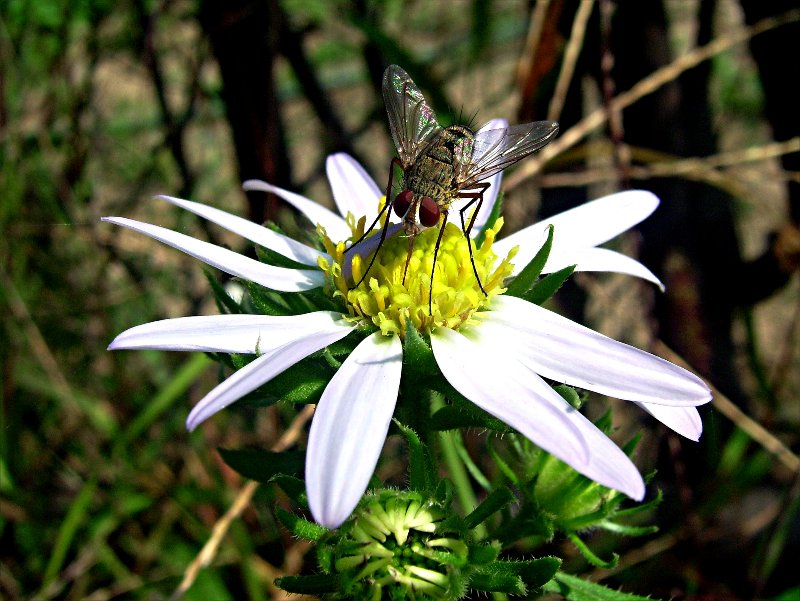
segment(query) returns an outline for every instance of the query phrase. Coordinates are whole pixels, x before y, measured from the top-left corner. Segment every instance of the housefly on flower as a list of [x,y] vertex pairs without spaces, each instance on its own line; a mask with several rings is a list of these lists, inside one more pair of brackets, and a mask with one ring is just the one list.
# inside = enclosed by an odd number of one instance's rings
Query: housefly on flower
[[[558,124],[549,120],[492,129],[481,128],[476,132],[463,125],[441,126],[422,93],[406,72],[397,65],[390,65],[384,73],[382,88],[392,137],[399,156],[392,159],[386,191],[386,204],[367,232],[372,230],[386,211],[391,210],[402,219],[403,231],[409,240],[403,283],[417,235],[424,229],[444,224],[451,206],[456,199],[468,199],[460,211],[462,232],[468,238],[483,201],[483,195],[490,185],[485,179],[539,150],[551,141],[558,132]],[[377,248],[366,270],[354,288],[364,281],[387,234],[389,220],[387,216]],[[401,191],[392,198],[394,169],[397,164],[403,171]],[[440,228],[434,251],[430,290],[432,296],[433,274],[444,227]],[[470,261],[481,291],[486,294],[477,272],[470,244]],[[475,207],[468,224],[465,220],[465,212]]]

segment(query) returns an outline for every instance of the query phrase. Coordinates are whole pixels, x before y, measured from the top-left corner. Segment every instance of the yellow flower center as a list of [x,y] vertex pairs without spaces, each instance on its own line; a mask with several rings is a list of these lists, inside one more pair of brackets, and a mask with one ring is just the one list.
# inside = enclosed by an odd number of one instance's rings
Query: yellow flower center
[[[350,316],[355,320],[369,320],[385,334],[397,334],[404,338],[407,319],[411,321],[418,332],[429,334],[436,326],[455,329],[478,318],[480,311],[488,305],[492,297],[505,291],[503,281],[511,275],[513,266],[510,262],[516,249],[500,262],[492,249],[493,242],[502,225],[502,218],[486,230],[483,244],[478,249],[455,224],[446,222],[436,257],[435,274],[433,270],[435,247],[440,227],[428,228],[411,239],[401,231],[386,240],[377,250],[377,256],[366,277],[361,280],[372,259],[372,254],[362,258],[357,249],[345,251],[353,240],[358,240],[364,232],[364,217],[357,221],[349,214],[347,220],[353,234],[348,242],[333,243],[320,227],[320,233],[327,251],[333,259],[333,264],[321,259],[319,266],[329,277],[331,293],[344,299]],[[470,258],[470,245],[475,266],[486,296],[476,279]],[[380,226],[368,236],[381,236]],[[409,243],[414,245],[411,256],[407,263]]]

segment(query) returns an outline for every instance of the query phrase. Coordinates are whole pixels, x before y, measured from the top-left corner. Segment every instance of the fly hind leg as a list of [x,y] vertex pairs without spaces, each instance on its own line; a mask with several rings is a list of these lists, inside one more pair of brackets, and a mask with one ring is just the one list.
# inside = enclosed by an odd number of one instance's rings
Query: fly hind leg
[[[478,190],[474,192],[462,192],[458,195],[462,198],[467,198],[471,199],[460,209],[460,215],[462,230],[467,240],[471,265],[479,287],[485,296],[489,296],[484,288],[477,270],[473,254],[472,243],[470,238],[470,234],[478,213],[482,207],[484,196],[484,192],[489,188],[490,184],[486,182],[482,182],[475,184],[473,188]],[[468,225],[465,222],[465,212],[474,205],[476,205]]]

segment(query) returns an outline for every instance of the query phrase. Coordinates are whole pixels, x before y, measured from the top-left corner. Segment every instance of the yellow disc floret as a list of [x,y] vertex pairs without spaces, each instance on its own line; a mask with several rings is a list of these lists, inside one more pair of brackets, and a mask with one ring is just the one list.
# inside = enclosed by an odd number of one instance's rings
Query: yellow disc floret
[[[385,334],[395,333],[404,338],[407,319],[411,321],[417,331],[428,334],[437,327],[457,329],[464,324],[479,318],[480,311],[488,305],[492,297],[505,291],[502,286],[505,278],[511,275],[514,251],[501,261],[492,250],[493,241],[502,224],[502,218],[486,230],[483,244],[478,248],[467,238],[459,227],[451,223],[445,224],[437,255],[431,296],[431,278],[438,227],[428,228],[411,239],[401,231],[384,240],[366,278],[357,286],[372,259],[371,250],[367,256],[358,255],[359,247],[349,249],[349,243],[334,243],[320,230],[327,251],[333,259],[333,264],[321,259],[320,266],[328,275],[332,294],[344,298],[350,317],[359,320],[369,320]],[[355,240],[363,233],[364,221],[347,217]],[[476,279],[470,258],[470,244],[475,266],[485,294]],[[378,228],[369,235],[380,237],[381,232]],[[410,243],[413,247],[410,259],[408,255]]]

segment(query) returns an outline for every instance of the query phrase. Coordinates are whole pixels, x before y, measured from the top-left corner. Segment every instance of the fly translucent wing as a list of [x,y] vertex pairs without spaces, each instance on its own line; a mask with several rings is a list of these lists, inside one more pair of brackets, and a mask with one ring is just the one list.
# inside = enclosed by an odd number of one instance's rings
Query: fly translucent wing
[[477,182],[495,174],[547,145],[558,133],[558,123],[548,121],[540,121],[531,123],[515,125],[505,128],[478,130],[472,143],[472,152],[471,159],[463,161],[464,168],[457,175],[458,188],[469,188]]
[[396,65],[390,65],[384,73],[382,89],[390,126],[391,133],[403,167],[407,168],[413,164],[421,152],[442,128],[438,123],[434,111],[427,103],[422,93],[403,69]]

